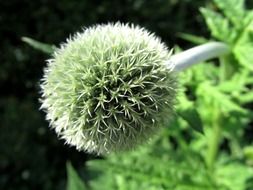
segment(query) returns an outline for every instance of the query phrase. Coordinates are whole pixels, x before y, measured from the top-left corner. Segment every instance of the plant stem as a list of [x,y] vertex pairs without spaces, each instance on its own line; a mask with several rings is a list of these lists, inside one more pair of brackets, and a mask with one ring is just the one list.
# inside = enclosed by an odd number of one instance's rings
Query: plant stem
[[209,136],[208,149],[207,148],[206,163],[207,165],[211,172],[214,168],[214,164],[218,153],[220,141],[221,139],[221,119],[221,114],[219,110],[220,109],[214,109],[213,127],[211,130],[211,135]]
[[175,65],[174,70],[176,71],[180,71],[185,69],[191,66],[200,62],[202,62],[212,58],[218,57],[225,54],[229,53],[229,48],[225,43],[219,42],[210,42],[205,44],[197,46],[187,50],[174,55],[173,55],[167,63],[169,66],[171,63]]
[[[213,108],[214,116],[212,122],[213,123],[213,127],[211,131],[212,134],[211,135],[209,140],[206,160],[207,165],[211,172],[213,171],[214,167],[215,160],[217,156],[219,150],[219,146],[222,138],[222,128],[221,130],[222,122],[225,118],[220,110],[218,105],[214,105],[214,110]],[[220,82],[223,82],[229,79],[233,74],[232,75],[233,70],[233,66],[232,66],[230,61],[230,57],[226,56],[223,56],[219,58],[220,62]]]

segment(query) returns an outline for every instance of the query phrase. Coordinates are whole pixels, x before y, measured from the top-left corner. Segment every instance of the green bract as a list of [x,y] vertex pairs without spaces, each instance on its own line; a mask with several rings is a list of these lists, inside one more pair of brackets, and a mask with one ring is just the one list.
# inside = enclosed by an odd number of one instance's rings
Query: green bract
[[174,75],[170,66],[164,64],[169,58],[170,54],[165,45],[155,36],[142,28],[124,24],[116,23],[117,24],[98,25],[86,29],[82,32],[74,35],[54,53],[53,59],[49,60],[41,86],[42,90],[42,107],[47,113],[47,117],[52,127],[60,137],[66,140],[66,143],[77,147],[78,150],[83,150],[99,154],[132,149],[138,144],[149,138],[155,132],[159,130],[159,126],[172,115],[176,84]]

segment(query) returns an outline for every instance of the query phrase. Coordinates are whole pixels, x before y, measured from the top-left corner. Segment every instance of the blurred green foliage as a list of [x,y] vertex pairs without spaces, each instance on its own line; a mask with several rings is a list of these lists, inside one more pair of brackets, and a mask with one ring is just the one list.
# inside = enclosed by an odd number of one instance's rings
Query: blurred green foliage
[[[252,87],[252,67],[247,60],[251,59],[252,46],[248,43],[251,36],[252,27],[245,27],[252,17],[231,12],[229,10],[238,10],[237,6],[228,6],[217,0],[214,3],[206,0],[155,0],[151,1],[139,0],[128,0],[118,1],[114,0],[74,1],[65,0],[57,1],[44,0],[32,1],[9,0],[0,2],[0,36],[1,40],[0,73],[1,98],[0,105],[0,189],[9,190],[19,189],[23,190],[30,189],[56,190],[65,188],[74,189],[75,185],[84,186],[72,167],[68,165],[69,182],[66,182],[66,173],[65,168],[66,160],[70,160],[81,173],[89,188],[98,189],[191,189],[222,189],[243,190],[252,188],[252,155],[252,130],[250,126],[251,119],[249,111],[252,105],[252,93],[248,93]],[[205,126],[205,132],[211,139],[213,121],[211,116],[217,108],[213,105],[222,105],[223,132],[219,147],[222,151],[214,165],[215,177],[211,177],[206,165],[205,151],[208,146],[206,137],[190,130],[188,124],[180,118],[176,119],[173,125],[168,127],[160,136],[149,144],[136,151],[122,155],[113,155],[105,159],[93,159],[86,163],[87,169],[83,170],[83,164],[90,156],[63,145],[63,141],[59,141],[54,133],[48,129],[48,125],[45,121],[43,113],[39,111],[39,105],[38,100],[39,94],[38,82],[41,77],[45,61],[49,57],[27,46],[21,41],[21,37],[25,36],[52,44],[58,44],[71,34],[83,27],[98,23],[113,21],[132,22],[140,25],[156,33],[172,48],[175,43],[184,48],[193,45],[180,38],[180,33],[192,34],[202,37],[194,41],[201,41],[204,37],[209,38],[208,30],[199,11],[199,7],[210,7],[201,11],[206,18],[211,18],[212,23],[206,19],[213,37],[234,45],[234,57],[229,60],[221,60],[221,62],[231,62],[233,66],[226,68],[209,65],[198,65],[180,76],[182,84],[182,99],[190,103],[202,118]],[[230,69],[225,76],[226,80],[220,79],[220,71]],[[247,1],[248,7],[253,7],[252,1]],[[194,39],[191,37],[184,35],[185,39]],[[185,110],[183,106],[177,108]],[[238,2],[232,0],[225,2]],[[220,13],[223,8],[225,13]]]
[[67,189],[65,190],[86,190],[86,187],[84,183],[81,178],[80,178],[75,170],[71,164],[72,163],[67,162],[67,178],[68,176],[67,185]]

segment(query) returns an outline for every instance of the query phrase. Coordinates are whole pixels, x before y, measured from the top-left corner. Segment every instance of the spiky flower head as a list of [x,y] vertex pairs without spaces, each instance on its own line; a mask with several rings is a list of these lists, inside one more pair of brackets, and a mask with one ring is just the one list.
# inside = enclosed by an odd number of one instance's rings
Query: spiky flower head
[[150,138],[152,134],[158,131],[162,123],[172,115],[176,84],[174,75],[169,67],[164,64],[169,58],[170,54],[166,47],[159,38],[142,28],[132,25],[116,23],[116,24],[97,25],[86,29],[82,32],[74,35],[54,53],[53,59],[49,60],[41,85],[42,91],[42,107],[47,113],[47,118],[50,122],[50,125],[61,138],[65,139],[66,143],[75,146],[79,150],[83,150],[100,154],[131,149]]

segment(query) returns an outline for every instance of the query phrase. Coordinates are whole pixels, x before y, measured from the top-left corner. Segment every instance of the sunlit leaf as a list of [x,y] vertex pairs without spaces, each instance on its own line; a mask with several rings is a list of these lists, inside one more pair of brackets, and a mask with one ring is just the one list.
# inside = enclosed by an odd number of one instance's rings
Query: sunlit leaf
[[[219,183],[226,187],[230,190],[245,190],[247,186],[247,181],[253,178],[253,169],[251,169],[251,168],[239,163],[230,163],[228,164],[221,165],[218,167],[217,174],[217,179],[218,183]],[[251,185],[251,187],[250,190],[252,187]]]
[[229,43],[230,42],[232,41],[235,36],[236,36],[235,31],[231,30],[230,29],[230,25],[228,20],[222,15],[221,14],[211,10],[212,9],[200,8],[201,12],[204,17],[209,29],[210,29],[212,36],[213,36],[218,39]]
[[253,71],[253,61],[252,63],[253,57],[253,20],[243,32],[241,36],[238,40],[233,50],[234,54],[239,62],[239,63],[252,71]]
[[244,5],[244,0],[214,0],[215,4],[221,9],[229,20],[238,28],[240,28],[245,14]]

